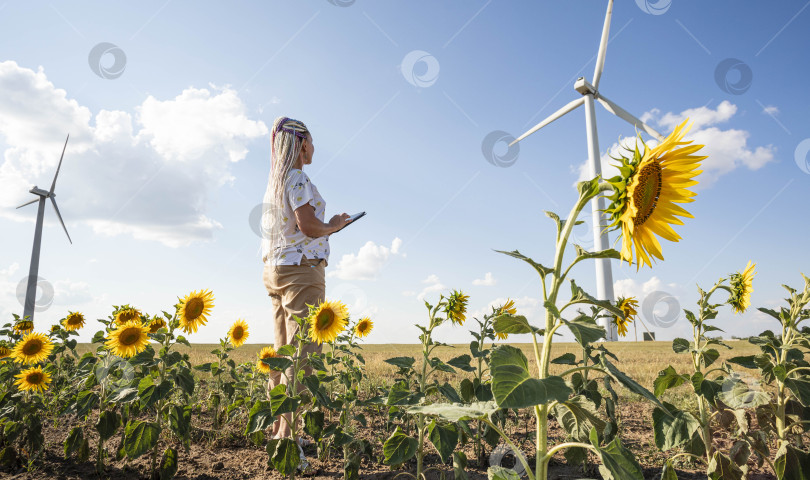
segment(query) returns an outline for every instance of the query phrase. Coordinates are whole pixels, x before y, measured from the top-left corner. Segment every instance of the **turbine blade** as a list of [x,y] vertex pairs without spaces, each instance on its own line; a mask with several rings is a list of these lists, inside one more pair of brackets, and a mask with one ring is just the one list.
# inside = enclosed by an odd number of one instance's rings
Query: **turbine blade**
[[547,125],[578,107],[584,103],[586,97],[582,96],[564,106],[528,131],[512,142],[508,145],[511,146],[527,137],[528,136]]
[[664,140],[663,136],[651,127],[616,104],[600,94],[597,100],[611,113],[633,125],[638,129],[643,130],[660,141]]
[[51,200],[55,209],[56,213],[63,228],[71,244],[72,244],[72,240],[71,240],[64,223],[63,221],[57,205],[55,201],[54,197],[49,197]]
[[53,193],[54,191],[56,181],[61,165],[64,155],[67,143],[69,138],[69,134],[68,134],[63,150],[58,166],[56,173],[53,180],[52,185],[50,189],[50,193]]
[[20,208],[36,202],[39,201],[39,198],[35,198],[37,199],[32,200],[17,207],[15,208],[19,209]]
[[610,25],[612,14],[613,4],[613,0],[609,0],[605,19],[598,53],[594,73],[592,84],[597,90],[604,66],[606,51],[609,35]]

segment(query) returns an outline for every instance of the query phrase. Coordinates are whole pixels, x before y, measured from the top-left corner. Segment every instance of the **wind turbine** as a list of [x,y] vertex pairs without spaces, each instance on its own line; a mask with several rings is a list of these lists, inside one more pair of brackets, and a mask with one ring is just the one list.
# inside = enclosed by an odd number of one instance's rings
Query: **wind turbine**
[[60,222],[71,244],[72,243],[56,203],[54,190],[56,181],[64,155],[69,136],[68,134],[58,166],[51,187],[49,191],[42,190],[35,186],[29,191],[39,197],[15,208],[19,208],[39,201],[36,226],[31,260],[29,272],[23,318],[29,317],[28,319],[33,321],[38,273],[43,221],[46,199],[50,198]]
[[[586,130],[588,147],[588,162],[591,178],[601,174],[601,170],[594,104],[594,99],[604,106],[608,111],[661,141],[664,137],[652,128],[604,96],[598,89],[600,79],[603,71],[614,0],[609,0],[593,77],[593,83],[588,82],[583,76],[575,80],[574,89],[583,96],[566,105],[513,141],[510,146],[516,143],[568,113],[583,105],[585,109]],[[609,248],[609,237],[605,230],[606,222],[600,210],[604,209],[604,199],[600,196],[591,200],[594,241],[594,250],[603,250]],[[612,273],[610,259],[595,259],[597,291],[597,299],[614,301]],[[607,334],[606,340],[611,341],[619,340],[616,327],[608,318],[598,320],[605,329]]]

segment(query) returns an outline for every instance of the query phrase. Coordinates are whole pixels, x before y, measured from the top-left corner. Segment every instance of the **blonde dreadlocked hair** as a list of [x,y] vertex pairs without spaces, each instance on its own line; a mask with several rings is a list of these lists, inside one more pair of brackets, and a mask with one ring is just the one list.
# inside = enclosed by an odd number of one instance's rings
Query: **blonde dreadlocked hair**
[[285,200],[285,186],[287,175],[295,163],[298,157],[304,142],[310,133],[303,122],[286,117],[278,117],[274,122],[272,131],[271,144],[271,171],[263,201],[261,225],[262,235],[262,257],[263,263],[278,252],[283,245],[283,213]]

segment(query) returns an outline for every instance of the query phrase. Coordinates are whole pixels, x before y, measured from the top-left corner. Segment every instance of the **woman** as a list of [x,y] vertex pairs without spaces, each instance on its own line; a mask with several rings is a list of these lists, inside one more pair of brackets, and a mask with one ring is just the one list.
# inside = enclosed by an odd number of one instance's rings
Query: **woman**
[[[275,328],[275,349],[293,343],[298,326],[291,316],[304,317],[308,315],[308,305],[318,305],[325,300],[325,267],[328,263],[329,250],[328,235],[346,226],[349,215],[345,213],[333,216],[328,223],[324,223],[325,202],[302,168],[312,163],[314,148],[311,134],[301,121],[279,116],[274,123],[272,131],[272,167],[263,203],[262,226],[262,254],[264,265],[263,280],[273,304]],[[291,437],[290,414],[275,421],[272,431],[275,438]],[[279,384],[287,384],[287,377],[292,376],[292,367],[283,375],[277,371],[271,371],[267,392]],[[300,348],[304,357],[310,352],[321,352],[321,345],[310,343]]]

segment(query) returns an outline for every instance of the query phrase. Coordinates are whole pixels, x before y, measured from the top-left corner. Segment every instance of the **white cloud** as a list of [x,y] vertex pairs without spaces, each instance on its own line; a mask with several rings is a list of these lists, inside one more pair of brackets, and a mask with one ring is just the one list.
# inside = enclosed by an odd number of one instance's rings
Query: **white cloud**
[[18,270],[20,266],[19,263],[15,262],[16,263],[12,263],[9,267],[4,269],[0,269],[0,277],[11,277]]
[[[728,122],[738,110],[736,106],[727,101],[723,101],[714,110],[707,107],[699,107],[685,110],[679,114],[669,112],[663,115],[657,108],[641,116],[643,121],[654,124],[668,132],[688,117],[694,124],[686,137],[695,143],[705,145],[700,154],[709,156],[701,165],[702,173],[696,177],[700,183],[692,189],[702,189],[710,186],[722,176],[742,166],[754,171],[774,160],[775,147],[771,145],[766,146],[750,147],[747,142],[750,135],[746,130],[731,129],[723,130],[713,125]],[[607,153],[601,157],[602,177],[607,178],[617,175],[619,171],[612,165],[618,163],[610,156],[628,155],[627,149],[635,147],[636,137],[623,137],[616,143],[612,144]],[[578,174],[577,182],[592,178],[586,161],[574,169]],[[647,141],[649,148],[657,145],[656,140]]]
[[[269,133],[264,123],[248,119],[242,102],[235,91],[227,87],[207,89],[187,88],[173,99],[162,101],[150,96],[137,108],[135,119],[129,112],[101,110],[95,115],[48,80],[42,68],[35,72],[12,61],[0,62],[0,135],[7,146],[0,169],[0,216],[16,221],[34,221],[30,211],[14,209],[31,198],[27,192],[33,183],[47,189],[52,181],[66,133],[71,134],[57,184],[60,210],[70,231],[71,223],[83,223],[106,235],[129,234],[136,238],[154,240],[173,247],[185,246],[193,242],[211,239],[222,224],[206,216],[206,205],[212,191],[235,179],[230,173],[231,163],[245,159],[248,141]],[[57,222],[49,211],[45,222]]]
[[[431,273],[426,279],[422,281],[422,283],[428,285],[422,289],[416,296],[417,300],[423,301],[428,294],[435,292],[439,292],[448,287],[441,283],[437,275]],[[407,291],[402,293],[407,295],[409,294],[411,295],[415,293],[411,291]]]
[[397,237],[393,240],[390,248],[383,245],[378,245],[371,241],[369,241],[361,247],[357,254],[344,254],[337,266],[335,270],[329,272],[327,276],[336,277],[343,280],[371,280],[376,279],[380,271],[390,258],[397,256],[406,257],[400,251],[402,240]]
[[474,279],[472,283],[476,286],[491,286],[495,285],[497,281],[493,277],[491,272],[487,272],[483,279]]
[[763,111],[763,113],[769,115],[774,116],[779,114],[780,113],[778,107],[770,105],[766,106],[764,106]]

